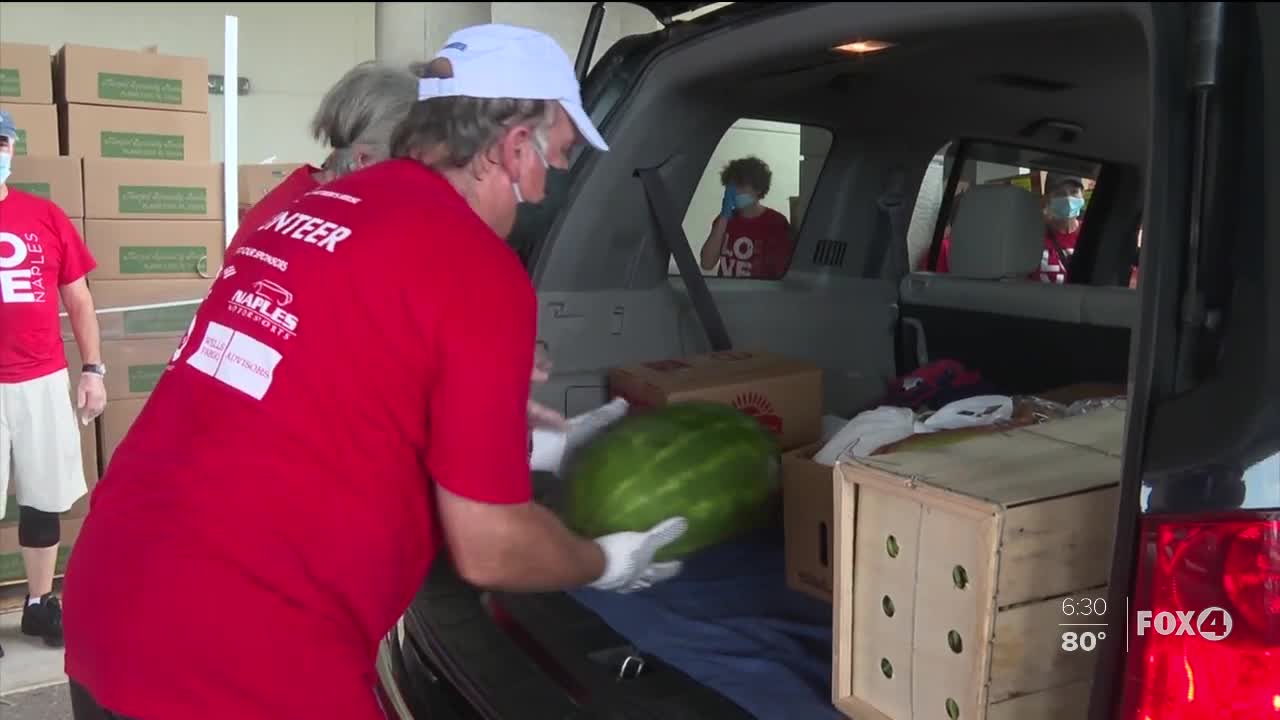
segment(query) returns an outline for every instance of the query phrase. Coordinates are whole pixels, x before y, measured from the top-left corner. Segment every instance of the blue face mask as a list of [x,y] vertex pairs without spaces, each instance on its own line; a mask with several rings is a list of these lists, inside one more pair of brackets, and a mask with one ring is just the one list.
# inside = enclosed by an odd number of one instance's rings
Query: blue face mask
[[0,184],[4,184],[11,172],[12,155],[7,152],[0,152]]
[[1070,219],[1074,219],[1079,217],[1085,205],[1085,199],[1078,197],[1056,197],[1051,199],[1049,207],[1051,214],[1056,218],[1065,220]]
[[735,203],[737,208],[740,209],[748,208],[754,205],[756,201],[756,197],[750,193],[738,193],[735,197]]

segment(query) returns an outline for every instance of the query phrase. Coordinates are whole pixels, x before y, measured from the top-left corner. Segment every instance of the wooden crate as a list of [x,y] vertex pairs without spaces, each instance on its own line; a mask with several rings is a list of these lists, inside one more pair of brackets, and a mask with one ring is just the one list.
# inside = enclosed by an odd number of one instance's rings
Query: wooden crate
[[833,702],[842,713],[860,720],[1015,720],[1074,720],[1084,716],[1095,653],[1061,651],[1064,597],[1104,597],[1110,565],[1123,448],[1124,406],[1121,402],[1084,416],[990,434],[957,443],[860,459],[843,459],[836,464]]

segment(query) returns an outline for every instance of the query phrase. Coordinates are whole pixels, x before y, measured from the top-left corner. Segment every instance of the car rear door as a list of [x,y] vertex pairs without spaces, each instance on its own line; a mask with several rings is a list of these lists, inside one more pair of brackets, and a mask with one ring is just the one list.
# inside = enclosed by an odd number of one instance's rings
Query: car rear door
[[1139,286],[1142,297],[1141,325],[1135,343],[1123,488],[1110,587],[1095,634],[1101,638],[1090,720],[1218,720],[1271,717],[1280,711],[1280,203],[1280,6],[1273,3],[1154,4],[1153,9],[1157,86]]

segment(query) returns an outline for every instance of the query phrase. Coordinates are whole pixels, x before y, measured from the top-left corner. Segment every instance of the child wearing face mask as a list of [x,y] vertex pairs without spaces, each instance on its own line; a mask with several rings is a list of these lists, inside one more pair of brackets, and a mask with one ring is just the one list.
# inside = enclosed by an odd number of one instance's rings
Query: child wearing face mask
[[788,219],[782,214],[760,203],[770,189],[771,171],[764,162],[753,156],[732,161],[721,172],[721,181],[725,187],[720,214],[713,220],[711,231],[701,250],[701,267],[705,270],[715,270],[718,277],[777,279],[786,273],[794,247]]
[[1083,181],[1078,177],[1051,173],[1046,177],[1045,190],[1045,219],[1046,225],[1045,246],[1040,267],[1035,275],[1041,282],[1061,284],[1066,282],[1069,264],[1079,238],[1082,214],[1085,206]]
[[[1050,173],[1046,177],[1044,201],[1045,236],[1041,262],[1039,267],[1028,278],[1048,283],[1062,284],[1066,282],[1069,265],[1080,235],[1081,219],[1086,203],[1084,196],[1084,183],[1080,177]],[[945,231],[934,273],[949,273],[950,227]],[[921,260],[919,269],[924,270],[929,259],[927,253]],[[957,191],[957,199],[963,193]]]

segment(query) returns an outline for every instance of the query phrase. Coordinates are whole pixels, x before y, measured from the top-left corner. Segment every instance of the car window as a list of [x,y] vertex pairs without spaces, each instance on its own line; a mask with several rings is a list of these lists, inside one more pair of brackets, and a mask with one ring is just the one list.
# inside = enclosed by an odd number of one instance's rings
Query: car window
[[[1025,279],[1049,284],[1064,284],[1068,278],[1068,271],[1083,229],[1089,221],[1089,210],[1102,165],[1090,161],[1020,148],[981,144],[966,145],[961,167],[955,168],[956,146],[950,143],[937,153],[925,175],[908,232],[908,257],[913,271],[949,273],[952,223],[967,191],[976,186],[1005,185],[1017,187],[1034,196],[1043,216],[1043,247],[1041,265]],[[949,182],[954,182],[954,194],[942,218],[944,197]],[[940,224],[941,238],[936,233]]]
[[[794,253],[796,236],[831,143],[829,130],[802,125],[745,118],[734,123],[721,138],[695,190],[682,224],[694,255],[700,261],[704,275],[726,278],[777,280],[785,275]],[[668,271],[674,276],[680,273],[673,258]]]

